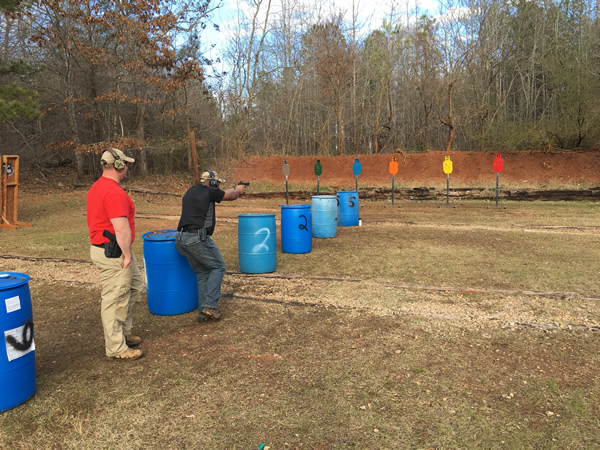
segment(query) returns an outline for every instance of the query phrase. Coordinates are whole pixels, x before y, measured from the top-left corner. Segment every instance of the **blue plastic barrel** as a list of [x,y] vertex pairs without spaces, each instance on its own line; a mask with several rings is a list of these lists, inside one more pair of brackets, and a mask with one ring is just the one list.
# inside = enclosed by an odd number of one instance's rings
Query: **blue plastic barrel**
[[277,251],[275,214],[238,214],[238,250],[240,271],[244,273],[267,273],[276,271],[276,257]]
[[148,307],[150,312],[156,315],[176,315],[190,312],[198,307],[198,280],[189,263],[185,257],[179,253],[175,246],[175,239],[177,231],[172,229],[167,229],[145,233],[142,237],[144,241],[143,249],[147,296]]
[[282,252],[299,254],[311,252],[312,248],[312,217],[310,205],[281,205],[281,244]]
[[338,203],[338,226],[359,226],[359,200],[357,191],[341,191],[337,192]]
[[336,236],[337,230],[337,200],[335,195],[320,195],[318,196],[312,196],[312,203],[311,207],[312,219],[312,235],[316,238],[331,238]]
[[0,334],[5,347],[4,351],[0,351],[0,412],[21,405],[34,395],[36,390],[35,357],[35,350],[31,298],[28,284],[30,277],[23,273],[0,272]]

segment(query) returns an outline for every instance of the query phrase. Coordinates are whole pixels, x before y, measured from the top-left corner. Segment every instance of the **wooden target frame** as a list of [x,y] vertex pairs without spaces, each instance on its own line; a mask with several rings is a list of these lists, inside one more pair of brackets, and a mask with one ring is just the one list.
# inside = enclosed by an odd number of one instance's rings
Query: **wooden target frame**
[[2,207],[0,217],[0,228],[9,228],[13,229],[22,226],[31,226],[31,223],[19,222],[17,218],[18,204],[19,167],[19,156],[15,155],[3,155],[1,163],[1,178],[2,200]]

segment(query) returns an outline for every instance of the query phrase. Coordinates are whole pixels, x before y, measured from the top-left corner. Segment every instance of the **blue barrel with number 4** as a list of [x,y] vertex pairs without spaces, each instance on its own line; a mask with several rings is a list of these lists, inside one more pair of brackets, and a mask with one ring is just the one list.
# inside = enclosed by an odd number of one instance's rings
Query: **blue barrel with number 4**
[[312,217],[312,235],[316,238],[329,238],[336,237],[337,227],[337,200],[335,195],[321,195],[312,197],[311,213]]
[[35,359],[35,348],[33,330],[33,319],[30,293],[28,284],[30,277],[23,273],[0,272],[0,331],[4,344],[4,351],[0,351],[0,412],[20,405],[33,396],[36,390]]

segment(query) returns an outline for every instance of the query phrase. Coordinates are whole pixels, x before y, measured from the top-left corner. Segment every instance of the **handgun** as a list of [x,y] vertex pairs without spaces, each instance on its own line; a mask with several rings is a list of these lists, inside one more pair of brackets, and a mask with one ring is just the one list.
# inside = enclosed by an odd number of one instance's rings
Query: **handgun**
[[239,185],[249,186],[250,184],[250,182],[239,181],[238,184]]

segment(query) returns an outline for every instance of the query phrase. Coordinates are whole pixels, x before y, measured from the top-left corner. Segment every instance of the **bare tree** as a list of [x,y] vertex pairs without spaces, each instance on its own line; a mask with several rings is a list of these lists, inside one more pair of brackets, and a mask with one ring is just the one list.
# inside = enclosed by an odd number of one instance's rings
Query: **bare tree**
[[343,106],[343,98],[348,87],[351,83],[353,61],[355,57],[348,45],[341,28],[342,16],[338,16],[330,21],[323,24],[315,25],[306,36],[308,45],[312,46],[313,51],[311,58],[315,71],[321,82],[322,90],[335,112],[335,133],[337,137],[337,155],[343,155],[343,120],[342,116]]

